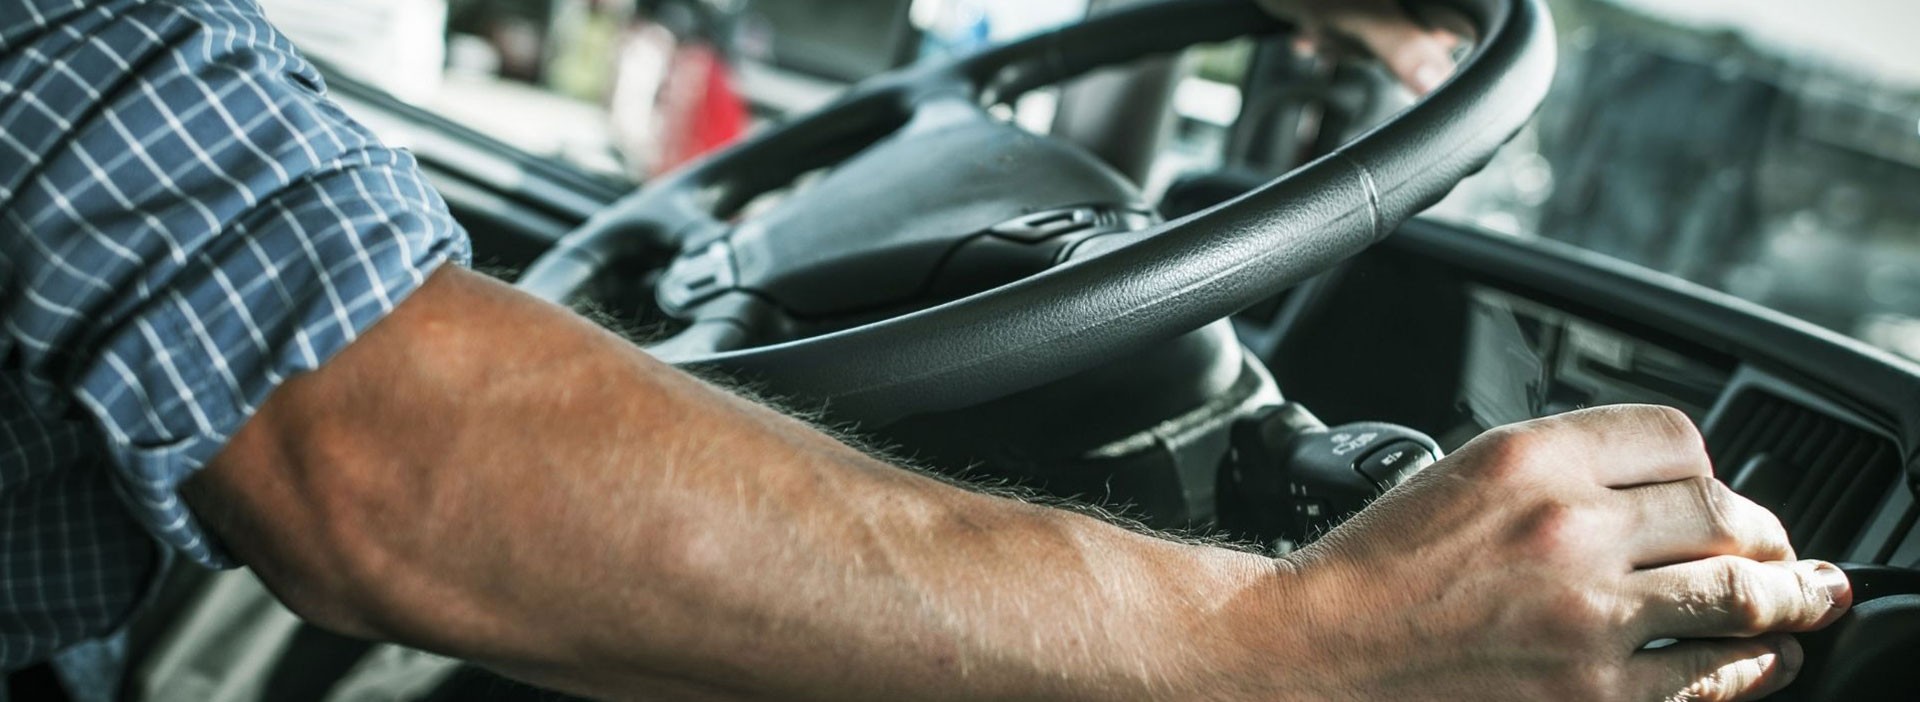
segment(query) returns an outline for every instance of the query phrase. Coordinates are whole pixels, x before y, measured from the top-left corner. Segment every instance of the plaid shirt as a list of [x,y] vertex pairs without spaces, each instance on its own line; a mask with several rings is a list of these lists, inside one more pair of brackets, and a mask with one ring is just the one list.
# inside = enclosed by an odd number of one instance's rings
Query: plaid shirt
[[126,620],[155,576],[163,548],[212,567],[230,565],[178,496],[181,482],[210,461],[279,383],[323,363],[383,316],[443,262],[465,263],[468,243],[409,155],[385,146],[326,99],[320,77],[266,21],[251,0],[0,0],[0,672],[45,659],[63,647],[108,633]]

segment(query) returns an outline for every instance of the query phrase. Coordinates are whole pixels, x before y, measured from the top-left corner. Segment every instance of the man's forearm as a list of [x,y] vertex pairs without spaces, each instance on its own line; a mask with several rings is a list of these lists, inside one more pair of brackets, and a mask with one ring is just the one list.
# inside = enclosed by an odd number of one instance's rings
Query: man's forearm
[[1216,651],[1254,649],[1222,625],[1249,611],[1272,614],[1284,580],[1271,559],[1150,539],[1080,516],[968,492],[880,463],[804,425],[677,373],[576,317],[465,272],[444,271],[331,364],[280,389],[219,459],[189,487],[189,498],[240,557],[298,612],[336,628],[472,658],[533,681],[579,692],[619,696],[666,688],[693,697],[967,698],[1192,696],[1200,666]]

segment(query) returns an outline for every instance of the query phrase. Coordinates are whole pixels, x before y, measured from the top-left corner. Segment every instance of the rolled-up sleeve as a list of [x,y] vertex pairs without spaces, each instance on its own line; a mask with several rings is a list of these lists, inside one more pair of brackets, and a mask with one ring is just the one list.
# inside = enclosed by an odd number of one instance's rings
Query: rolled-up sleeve
[[0,317],[0,356],[37,412],[93,423],[116,489],[134,518],[164,544],[207,565],[230,565],[176,494],[180,484],[214,457],[278,384],[324,363],[401,303],[437,266],[467,261],[467,241],[408,154],[385,146],[326,99],[320,78],[247,0],[199,2],[103,2],[46,16],[30,31],[13,28],[0,48],[0,125]]

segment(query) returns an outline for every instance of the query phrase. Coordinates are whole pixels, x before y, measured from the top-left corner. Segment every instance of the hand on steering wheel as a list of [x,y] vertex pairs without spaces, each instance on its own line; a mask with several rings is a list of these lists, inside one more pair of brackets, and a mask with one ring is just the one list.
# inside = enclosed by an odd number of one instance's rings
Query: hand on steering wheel
[[[1786,686],[1802,662],[1801,648],[1788,633],[1816,630],[1836,620],[1853,600],[1847,578],[1835,565],[1796,559],[1778,519],[1714,479],[1699,433],[1684,414],[1667,408],[1619,405],[1495,429],[1391,492],[1372,507],[1289,560],[1305,582],[1301,630],[1324,635],[1311,646],[1286,648],[1316,652],[1311,661],[1289,661],[1290,681],[1323,680],[1310,697],[1334,699],[1690,700],[1716,702],[1756,699]],[[1679,643],[1649,650],[1649,643],[1676,639]]]
[[1461,34],[1455,29],[1430,27],[1408,13],[1398,0],[1260,0],[1261,5],[1276,16],[1300,23],[1307,42],[1322,50],[1337,50],[1350,45],[1379,58],[1403,84],[1420,96],[1431,92],[1454,72],[1453,51],[1462,43]]

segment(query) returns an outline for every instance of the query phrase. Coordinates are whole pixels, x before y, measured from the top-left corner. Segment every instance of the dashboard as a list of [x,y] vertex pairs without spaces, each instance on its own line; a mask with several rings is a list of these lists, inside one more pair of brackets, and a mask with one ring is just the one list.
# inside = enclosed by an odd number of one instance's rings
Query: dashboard
[[1494,426],[1605,404],[1648,403],[1680,407],[1701,425],[1721,477],[1740,492],[1781,514],[1803,556],[1858,563],[1920,568],[1920,534],[1910,477],[1917,472],[1915,416],[1920,414],[1920,369],[1856,342],[1698,287],[1548,242],[1507,239],[1422,219],[1387,243],[1297,290],[1264,319],[1239,320],[1241,336],[1269,364],[1283,392],[1333,423],[1373,420],[1403,424],[1432,434],[1447,451]]

